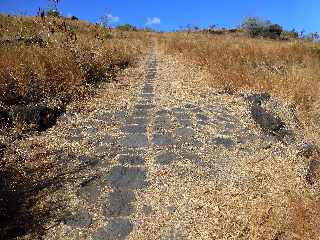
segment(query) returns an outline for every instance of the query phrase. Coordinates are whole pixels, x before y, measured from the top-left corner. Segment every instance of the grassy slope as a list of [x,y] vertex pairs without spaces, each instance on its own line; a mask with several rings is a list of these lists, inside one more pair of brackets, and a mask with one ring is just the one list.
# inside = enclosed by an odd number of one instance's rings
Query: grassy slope
[[[319,133],[319,115],[318,110],[320,106],[320,56],[318,50],[320,46],[309,42],[297,41],[279,41],[260,39],[253,39],[237,34],[215,36],[204,34],[168,33],[163,37],[162,48],[166,53],[178,55],[201,66],[209,73],[210,77],[208,81],[203,83],[207,85],[219,88],[226,88],[230,90],[253,90],[264,91],[276,96],[281,97],[298,108],[301,117],[305,124],[318,134],[309,137],[316,138]],[[320,143],[319,139],[314,139]]]
[[[88,98],[94,91],[97,82],[115,80],[120,70],[134,64],[138,57],[146,53],[148,42],[148,33],[138,32],[123,32],[110,30],[82,21],[74,21],[61,17],[57,18],[49,17],[42,19],[38,17],[9,17],[0,15],[0,149],[0,239],[6,239],[34,231],[40,232],[44,220],[49,214],[34,206],[41,196],[43,188],[50,188],[58,179],[51,179],[48,170],[53,171],[52,166],[46,164],[46,160],[43,156],[37,158],[30,164],[29,160],[21,161],[17,154],[15,158],[7,158],[11,149],[15,149],[15,140],[23,128],[17,121],[12,131],[1,131],[1,109],[13,109],[16,105],[23,109],[39,103],[51,106],[64,106],[71,101],[83,101],[83,97]],[[5,145],[9,146],[5,155],[3,159],[3,152]]]
[[[201,84],[217,88],[226,88],[228,92],[239,91],[265,91],[297,107],[300,117],[304,124],[302,131],[306,138],[314,141],[319,147],[320,141],[319,135],[320,79],[320,56],[317,50],[320,47],[309,42],[297,41],[288,41],[284,42],[261,39],[253,39],[236,34],[230,35],[215,36],[202,34],[182,33],[169,33],[162,37],[162,49],[165,53],[180,57],[184,61],[191,62],[200,66],[208,73],[208,77]],[[252,207],[252,212],[249,223],[250,239],[319,239],[319,225],[320,213],[319,209],[318,184],[312,187],[306,183],[302,188],[293,189],[288,193],[288,197],[273,194],[271,188],[268,194],[269,200],[261,200],[257,205]],[[311,161],[308,169],[302,170],[313,174],[319,183],[320,170],[319,165],[320,156],[318,150],[314,150],[306,159],[295,156],[296,161]],[[279,182],[274,184],[286,184],[291,173],[298,178],[297,162],[292,162],[286,166],[288,170],[279,178]],[[276,172],[279,169],[271,169]]]
[[56,100],[81,98],[89,89],[88,84],[110,79],[118,69],[133,63],[137,55],[141,54],[146,44],[146,39],[139,33],[133,32],[129,33],[111,32],[104,28],[81,21],[73,21],[62,17],[58,18],[23,17],[25,18],[0,16],[0,28],[2,43],[0,47],[0,86],[1,90],[0,101],[6,104],[12,104]]

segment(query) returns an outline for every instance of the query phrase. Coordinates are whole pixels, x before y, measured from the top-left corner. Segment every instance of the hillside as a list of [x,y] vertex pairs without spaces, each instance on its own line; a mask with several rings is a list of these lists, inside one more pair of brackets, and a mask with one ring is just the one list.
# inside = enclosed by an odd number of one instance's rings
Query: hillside
[[0,56],[0,197],[0,238],[7,239],[197,239],[318,239],[320,214],[319,208],[320,160],[319,116],[320,98],[320,64],[319,45],[303,39],[287,39],[253,38],[239,30],[209,31],[188,31],[165,33],[143,31],[132,28],[109,29],[82,21],[61,17],[18,17],[1,15],[0,20],[1,37]]

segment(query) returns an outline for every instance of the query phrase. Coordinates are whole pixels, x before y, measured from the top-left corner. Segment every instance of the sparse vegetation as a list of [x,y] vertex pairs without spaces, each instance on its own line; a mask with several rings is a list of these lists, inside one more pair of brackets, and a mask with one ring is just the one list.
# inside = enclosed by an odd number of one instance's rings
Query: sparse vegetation
[[[120,70],[134,64],[140,55],[145,54],[148,38],[138,32],[111,31],[99,25],[95,25],[79,20],[74,17],[70,19],[59,15],[57,10],[53,9],[46,15],[40,11],[39,17],[0,16],[0,123],[0,230],[0,239],[9,239],[29,233],[33,236],[33,232],[42,232],[41,225],[55,213],[51,206],[34,207],[39,200],[43,190],[54,189],[61,184],[70,170],[62,169],[58,170],[53,178],[43,174],[53,167],[45,162],[45,156],[35,158],[33,163],[22,163],[20,159],[5,160],[4,156],[12,142],[28,130],[36,130],[43,131],[55,124],[55,118],[63,112],[66,105],[72,101],[80,101],[91,96],[97,83],[103,81],[113,81]],[[58,169],[56,165],[54,171]]]
[[120,25],[115,28],[122,31],[137,31],[137,28],[134,26],[130,24],[123,24],[125,25]]
[[132,64],[137,56],[143,52],[143,38],[138,33],[130,35],[131,41],[127,41],[122,35],[118,37],[116,33],[112,34],[103,27],[91,25],[84,22],[76,22],[62,17],[58,18],[48,17],[44,20],[38,17],[32,18],[25,18],[0,16],[3,35],[0,56],[0,85],[2,90],[0,94],[0,100],[2,104],[9,105],[56,101],[60,102],[66,99],[75,100],[80,98],[90,91],[90,84],[112,79],[118,70]]
[[286,42],[252,39],[244,37],[224,36],[211,36],[200,34],[188,35],[184,33],[167,34],[163,42],[163,49],[168,53],[181,55],[206,69],[211,75],[210,81],[204,84],[218,87],[236,90],[240,89],[265,91],[280,96],[284,97],[298,106],[306,115],[310,116],[315,113],[319,103],[320,84],[319,79],[319,71],[320,67],[319,56],[316,49],[319,47],[313,47],[313,51],[310,50],[310,46],[302,41],[296,41]]

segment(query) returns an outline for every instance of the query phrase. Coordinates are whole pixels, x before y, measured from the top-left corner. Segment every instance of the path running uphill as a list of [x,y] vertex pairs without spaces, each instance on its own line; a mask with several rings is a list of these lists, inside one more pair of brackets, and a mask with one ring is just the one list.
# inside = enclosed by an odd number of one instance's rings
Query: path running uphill
[[[285,144],[274,137],[263,132],[251,118],[249,104],[243,96],[220,93],[202,84],[204,74],[196,67],[183,64],[171,56],[167,56],[156,46],[151,50],[150,55],[133,79],[121,85],[108,86],[82,107],[87,110],[79,113],[67,112],[55,127],[33,139],[51,146],[52,156],[58,158],[60,164],[66,168],[73,164],[82,166],[74,174],[74,181],[67,183],[56,195],[57,201],[68,206],[63,212],[62,220],[49,226],[44,239],[140,240],[147,239],[248,239],[254,227],[252,219],[266,203],[282,204],[280,200],[291,189],[303,188],[303,184],[299,176],[299,166],[288,168],[296,153],[295,147],[291,144]],[[117,89],[112,97],[110,88]],[[113,97],[115,102],[107,100]]]

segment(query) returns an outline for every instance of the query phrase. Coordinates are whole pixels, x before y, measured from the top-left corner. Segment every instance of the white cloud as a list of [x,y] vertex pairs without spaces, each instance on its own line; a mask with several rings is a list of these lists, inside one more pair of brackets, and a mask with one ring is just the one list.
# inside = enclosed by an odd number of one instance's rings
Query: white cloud
[[146,25],[160,24],[161,22],[160,18],[156,17],[152,17],[154,18],[147,18],[147,22]]
[[106,16],[108,20],[109,23],[115,23],[119,22],[120,18],[121,17],[115,16],[114,16],[111,14],[107,14],[107,16]]

